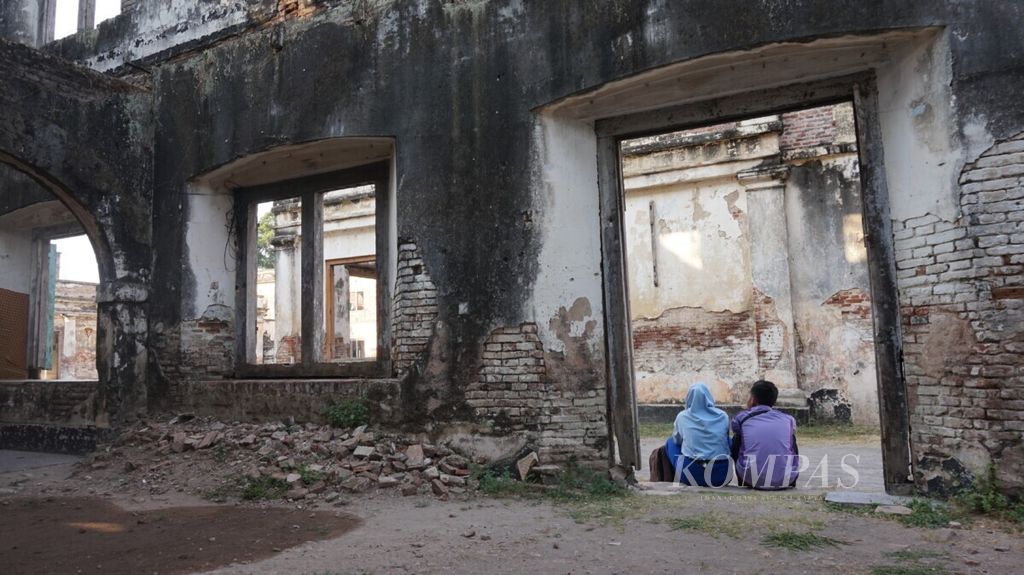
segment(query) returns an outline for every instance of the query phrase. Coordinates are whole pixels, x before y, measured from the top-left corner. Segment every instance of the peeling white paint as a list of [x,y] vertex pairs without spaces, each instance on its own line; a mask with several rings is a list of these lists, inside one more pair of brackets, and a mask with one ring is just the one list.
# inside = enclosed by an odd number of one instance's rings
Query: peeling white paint
[[920,37],[916,41],[892,50],[889,61],[877,68],[879,115],[882,134],[887,181],[893,220],[903,220],[931,213],[947,221],[955,220],[959,215],[957,179],[963,163],[963,153],[959,146],[950,87],[951,63],[947,35],[933,32]]
[[[541,114],[538,118],[534,142],[541,168],[534,188],[541,207],[535,215],[532,224],[541,236],[538,273],[534,286],[529,315],[538,326],[538,335],[547,350],[561,352],[565,350],[564,344],[550,328],[549,323],[580,298],[589,299],[591,314],[585,318],[574,318],[579,325],[570,330],[581,337],[584,333],[583,325],[593,320],[597,327],[591,331],[587,344],[595,351],[603,345],[603,296],[601,264],[600,215],[597,170],[597,151],[596,136],[592,125],[552,115]],[[517,221],[515,225],[528,225]]]
[[219,305],[233,308],[235,296],[235,276],[237,265],[235,258],[235,247],[231,232],[231,219],[234,202],[231,194],[212,189],[200,183],[189,184],[186,194],[188,205],[185,239],[188,256],[188,264],[196,283],[194,301],[182,301],[182,317],[186,319],[198,319],[210,306]]

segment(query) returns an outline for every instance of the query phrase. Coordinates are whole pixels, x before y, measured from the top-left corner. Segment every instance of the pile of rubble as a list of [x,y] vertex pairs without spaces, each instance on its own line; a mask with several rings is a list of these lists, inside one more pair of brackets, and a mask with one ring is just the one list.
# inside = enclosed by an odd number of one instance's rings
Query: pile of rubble
[[471,460],[442,445],[434,445],[397,434],[370,431],[366,426],[344,429],[308,424],[303,425],[224,423],[180,415],[165,423],[137,424],[121,433],[113,443],[92,456],[85,465],[89,478],[116,477],[122,489],[131,486],[155,494],[174,489],[208,496],[212,493],[228,493],[233,486],[236,495],[251,499],[284,497],[291,500],[320,499],[331,502],[344,494],[387,488],[400,491],[403,495],[430,494],[442,499],[476,489],[479,483],[470,476]]

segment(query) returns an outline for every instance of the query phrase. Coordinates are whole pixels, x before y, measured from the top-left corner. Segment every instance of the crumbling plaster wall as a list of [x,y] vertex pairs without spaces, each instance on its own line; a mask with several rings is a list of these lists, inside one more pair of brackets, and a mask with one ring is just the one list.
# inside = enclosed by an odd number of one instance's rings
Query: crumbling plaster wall
[[[382,39],[372,64],[362,59],[366,51],[350,42],[345,26],[334,27],[325,20],[285,25],[281,43],[263,31],[241,39],[239,45],[281,45],[280,52],[257,51],[257,56],[228,44],[214,49],[214,62],[234,62],[229,69],[263,70],[289,87],[289,106],[274,105],[261,93],[241,94],[230,83],[204,71],[202,81],[189,80],[191,63],[187,60],[161,68],[158,78],[170,111],[190,101],[187,85],[203,86],[203,98],[213,94],[211,111],[218,103],[246,117],[228,121],[232,114],[206,117],[201,109],[194,123],[213,127],[210,144],[213,160],[192,160],[193,169],[261,148],[259,134],[289,134],[290,142],[342,134],[393,133],[409,155],[399,154],[398,235],[415,240],[434,285],[438,286],[439,311],[430,356],[435,380],[449,382],[420,386],[433,401],[420,402],[433,414],[459,417],[460,383],[476,379],[481,347],[494,329],[535,320],[545,349],[564,354],[565,344],[558,336],[559,309],[570,310],[580,297],[589,304],[589,313],[570,323],[566,334],[583,336],[590,357],[601,361],[600,247],[598,231],[591,223],[598,212],[592,178],[586,172],[564,173],[564,154],[594,157],[585,126],[523,123],[523,116],[509,111],[549,101],[554,93],[568,94],[611,77],[585,64],[605,60],[582,47],[571,61],[584,63],[582,74],[569,73],[570,61],[525,50],[521,51],[562,70],[550,76],[560,89],[524,81],[512,82],[520,91],[505,89],[503,82],[526,78],[526,70],[505,55],[517,52],[501,43],[502,65],[493,64],[494,53],[417,35],[408,28],[463,30],[462,41],[472,43],[479,33],[500,35],[508,42],[534,38],[546,26],[518,5],[442,10],[428,4],[400,4],[359,30],[360,37]],[[575,148],[539,147],[537,156],[499,144],[500,153],[466,135],[503,133],[507,139],[524,130],[558,130]],[[330,108],[301,104],[310,97],[305,87],[328,81],[342,70],[349,83],[376,96],[351,100],[344,91]],[[298,43],[314,51],[326,41],[348,57],[304,77],[293,75],[290,64],[300,62]],[[434,78],[436,89],[416,97],[402,87],[422,84],[408,72],[415,68],[446,71]],[[605,28],[566,7],[562,16],[592,36]],[[542,166],[533,186],[514,176],[514,166],[529,166],[535,156]],[[687,52],[678,48],[647,51],[646,65],[670,61]],[[453,231],[473,228],[493,237],[483,252],[475,237]],[[226,103],[234,99],[244,102],[243,110],[271,110],[253,123],[249,113]],[[417,145],[416,133],[440,134],[429,148]],[[621,16],[621,35],[633,25],[646,26],[627,13]],[[380,65],[390,72],[369,82],[365,71]],[[434,110],[441,101],[454,113],[440,117],[419,110]],[[602,369],[590,369],[588,377],[601,388]],[[641,68],[622,62],[612,76]],[[483,114],[486,101],[507,113]],[[666,22],[673,21],[675,8],[661,8]],[[387,64],[389,58],[400,55],[406,59],[401,66]],[[285,109],[308,110],[301,121]],[[166,134],[170,145],[187,127]],[[633,37],[661,43],[662,35]],[[934,22],[934,13],[915,22]],[[735,46],[735,40],[722,40],[721,46]],[[413,101],[433,102],[421,109]],[[405,111],[398,115],[384,113],[397,108]],[[880,12],[872,27],[884,22]],[[689,54],[715,49],[709,45]],[[562,34],[563,45],[575,45]]]
[[[850,103],[629,141],[624,146],[625,223],[637,393],[639,403],[679,403],[693,382],[707,382],[721,403],[744,403],[749,383],[764,376],[783,387],[785,401],[809,401],[815,418],[878,424],[878,409],[869,285],[863,237],[858,164]],[[767,222],[750,220],[748,205],[750,193],[737,179],[738,172],[776,161],[789,167],[782,207],[759,217],[783,222],[780,252],[756,233]],[[793,324],[775,323],[778,337],[765,338],[757,320],[783,308],[792,309]],[[756,285],[774,285],[790,283],[789,302],[771,297],[770,304]],[[796,361],[765,371],[763,355],[784,357],[788,352]],[[755,272],[752,260],[765,250],[773,252]],[[657,240],[657,260],[652,257],[652,233]],[[764,348],[773,342],[785,347]]]
[[0,163],[0,288],[26,294],[31,291],[31,276],[32,226],[23,221],[27,212],[24,208],[54,201],[53,195],[25,174],[8,165]]
[[779,128],[773,116],[758,124],[741,128],[697,135],[681,134],[677,143],[641,140],[624,144],[623,169],[625,196],[626,253],[634,350],[633,355],[638,403],[680,403],[692,383],[703,382],[711,388],[717,401],[727,404],[742,400],[748,384],[760,377],[757,358],[758,348],[754,312],[754,287],[746,192],[736,179],[736,173],[778,158],[778,137],[769,131]]
[[[957,207],[956,173],[991,143],[1017,134],[1024,118],[1024,104],[1017,97],[1024,84],[1018,62],[1024,53],[1024,41],[1016,31],[1023,7],[1015,3],[981,3],[965,11],[957,1],[906,2],[895,9],[889,2],[853,0],[812,5],[786,2],[620,1],[599,12],[575,2],[525,3],[515,1],[462,4],[409,0],[371,5],[358,19],[346,2],[306,19],[276,23],[234,37],[210,35],[219,44],[203,51],[204,38],[168,30],[164,41],[181,47],[175,60],[164,62],[159,51],[143,63],[151,70],[158,101],[154,209],[154,235],[171,239],[184,228],[181,197],[187,179],[225,162],[277,145],[339,135],[390,134],[400,143],[395,237],[415,242],[438,290],[438,338],[423,359],[437,369],[437,390],[425,392],[440,405],[434,416],[462,416],[463,389],[478,377],[483,344],[493,329],[536,322],[542,344],[590,388],[603,390],[603,335],[594,143],[586,121],[557,119],[546,122],[530,113],[542,105],[650,70],[707,55],[785,42],[901,28],[939,26],[947,50],[938,63],[950,62],[948,84],[933,74],[915,75],[904,61],[879,67],[882,95],[897,83],[885,70],[949,88],[927,93],[939,133],[935,156],[953,159],[933,166],[941,174],[924,178],[937,187],[917,187],[913,179],[932,154],[886,157],[894,215],[902,224],[937,203]],[[178,324],[184,281],[177,277],[184,251],[179,243],[169,242],[155,250],[153,318],[169,328]],[[918,123],[909,93],[885,106],[886,153],[899,147],[904,132],[911,147],[927,146],[935,131]],[[128,45],[136,31],[102,27],[95,40],[73,38],[55,49],[82,61],[95,56],[98,39],[108,33],[113,45]],[[920,423],[917,432],[944,428],[940,422]],[[578,380],[559,376],[560,386]]]
[[24,294],[29,294],[31,290],[32,252],[32,239],[31,230],[14,230],[0,229],[0,288]]
[[855,148],[851,151],[790,163],[786,203],[790,252],[794,264],[790,268],[797,347],[797,374],[801,388],[809,396],[813,417],[829,420],[850,421],[866,425],[878,425],[879,413],[870,286],[862,220],[862,208],[858,161]]
[[145,409],[147,398],[147,323],[146,310],[151,252],[150,233],[152,186],[150,95],[122,82],[14,44],[0,41],[0,76],[5,77],[5,89],[0,92],[0,105],[5,111],[5,120],[0,127],[0,160],[25,173],[63,202],[75,215],[92,242],[98,260],[100,278],[97,341],[99,377],[98,409],[92,411],[100,424],[131,417]]

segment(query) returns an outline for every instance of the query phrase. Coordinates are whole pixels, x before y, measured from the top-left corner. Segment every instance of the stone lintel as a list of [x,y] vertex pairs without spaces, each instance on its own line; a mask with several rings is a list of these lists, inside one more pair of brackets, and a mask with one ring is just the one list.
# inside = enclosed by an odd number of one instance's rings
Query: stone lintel
[[789,174],[789,165],[776,164],[774,165],[761,166],[754,168],[741,171],[736,174],[737,181],[749,191],[775,189],[784,187],[785,182]]

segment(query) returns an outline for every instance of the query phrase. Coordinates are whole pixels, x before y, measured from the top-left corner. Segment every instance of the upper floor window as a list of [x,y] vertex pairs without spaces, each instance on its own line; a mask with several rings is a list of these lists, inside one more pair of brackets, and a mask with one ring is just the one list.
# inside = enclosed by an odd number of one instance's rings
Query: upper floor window
[[46,18],[53,23],[48,27],[52,32],[52,39],[56,40],[82,31],[94,28],[97,24],[120,14],[122,0],[48,0],[46,4]]

